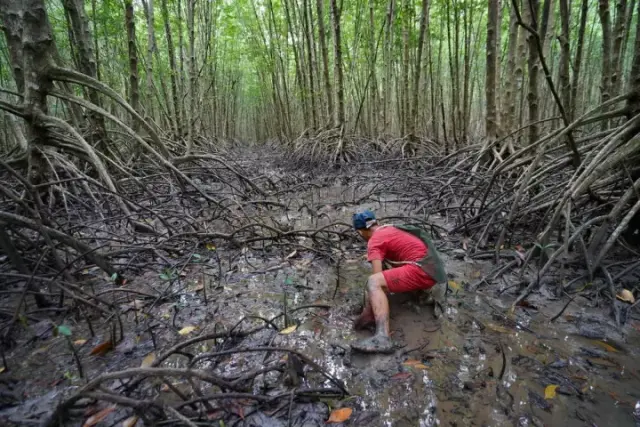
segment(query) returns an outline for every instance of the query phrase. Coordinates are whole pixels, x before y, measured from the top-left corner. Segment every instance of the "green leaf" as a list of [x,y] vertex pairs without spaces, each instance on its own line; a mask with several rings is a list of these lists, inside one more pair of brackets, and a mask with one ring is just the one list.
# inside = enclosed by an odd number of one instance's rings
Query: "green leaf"
[[68,326],[64,325],[61,325],[57,327],[57,330],[60,335],[69,336],[73,335],[72,334],[71,330]]
[[110,280],[115,282],[116,281],[118,277],[118,273],[113,273],[110,278]]
[[201,259],[201,255],[196,253],[195,252],[192,256],[193,258],[198,260]]
[[294,282],[292,278],[288,277],[285,280],[285,285],[291,286],[294,285]]
[[170,277],[166,274],[165,273],[161,273],[159,276],[161,279],[166,280],[170,280]]

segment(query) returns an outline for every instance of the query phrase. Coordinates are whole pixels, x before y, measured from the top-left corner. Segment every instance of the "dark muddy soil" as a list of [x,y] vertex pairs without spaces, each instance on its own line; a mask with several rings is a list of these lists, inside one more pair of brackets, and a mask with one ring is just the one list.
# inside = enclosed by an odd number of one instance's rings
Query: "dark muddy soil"
[[[364,257],[365,242],[335,249],[336,263],[305,247],[313,247],[303,236],[295,248],[284,246],[267,252],[246,248],[203,248],[182,272],[150,271],[129,281],[130,293],[110,292],[114,285],[105,280],[103,288],[93,290],[117,302],[125,315],[124,340],[114,349],[98,356],[89,353],[109,337],[103,323],[92,325],[98,336],[92,337],[85,319],[70,316],[60,321],[72,327],[74,341],[86,376],[92,378],[102,373],[140,366],[149,354],[163,350],[184,339],[232,326],[251,315],[269,319],[282,313],[286,299],[290,323],[298,328],[286,335],[270,328],[246,339],[244,346],[272,345],[291,348],[308,355],[331,374],[343,381],[351,395],[345,399],[325,398],[270,415],[243,401],[232,403],[240,408],[209,425],[322,426],[334,408],[349,407],[355,411],[343,425],[391,426],[637,426],[640,421],[640,380],[637,358],[640,353],[640,321],[631,318],[619,331],[605,308],[593,308],[594,301],[578,296],[553,324],[549,320],[562,310],[568,299],[553,299],[543,292],[530,297],[513,312],[508,311],[515,294],[508,292],[518,281],[510,275],[472,292],[468,285],[489,273],[494,265],[466,257],[460,239],[445,232],[451,226],[444,217],[433,216],[428,218],[437,228],[450,279],[446,313],[437,321],[417,294],[390,295],[392,338],[402,346],[392,355],[364,355],[351,352],[350,343],[370,333],[352,331],[352,321],[362,306],[364,285],[369,269]],[[0,421],[4,425],[36,425],[54,406],[83,385],[65,337],[54,336],[50,320],[24,327],[19,343],[6,356],[11,371],[0,374]],[[318,227],[337,221],[349,222],[351,212],[358,207],[374,208],[381,218],[407,214],[393,196],[360,206],[353,189],[338,182],[329,188],[309,190],[298,195],[299,202],[288,210],[274,211],[273,222],[293,228]],[[258,367],[268,358],[240,353],[223,360],[222,372],[230,373],[242,366]],[[125,411],[113,411],[100,425],[120,425],[129,414]],[[162,398],[169,403],[179,401],[173,391],[160,387]],[[298,208],[304,203],[318,208],[314,220]],[[184,359],[167,359],[165,367],[186,367]],[[258,392],[270,378],[257,377],[253,387]],[[66,425],[80,425],[95,407]],[[154,300],[153,296],[169,288],[171,297]],[[207,353],[215,343],[202,343],[197,353]],[[282,315],[274,321],[279,329],[285,328]],[[187,380],[176,380],[171,386],[180,389]],[[191,325],[198,328],[182,336],[180,332]],[[249,318],[246,325],[263,325],[261,321]],[[302,378],[303,387],[312,380]]]

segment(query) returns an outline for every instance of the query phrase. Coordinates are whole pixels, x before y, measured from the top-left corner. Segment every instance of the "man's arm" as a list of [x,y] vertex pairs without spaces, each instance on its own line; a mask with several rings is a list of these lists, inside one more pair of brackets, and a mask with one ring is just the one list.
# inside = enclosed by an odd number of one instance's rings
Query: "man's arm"
[[372,260],[371,262],[373,271],[372,273],[374,274],[379,273],[383,271],[382,260]]

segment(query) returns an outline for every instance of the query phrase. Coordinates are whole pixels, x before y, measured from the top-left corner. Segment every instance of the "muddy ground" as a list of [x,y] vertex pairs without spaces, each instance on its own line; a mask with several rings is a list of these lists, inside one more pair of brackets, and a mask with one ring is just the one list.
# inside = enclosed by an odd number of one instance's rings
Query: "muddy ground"
[[[129,279],[124,287],[134,292],[113,291],[117,286],[105,277],[93,291],[121,307],[124,336],[115,348],[93,356],[97,345],[107,340],[113,319],[95,318],[93,338],[85,318],[73,312],[55,323],[68,325],[86,377],[137,367],[181,341],[221,330],[258,328],[287,309],[288,323],[280,315],[265,328],[233,343],[244,348],[269,346],[294,349],[308,356],[345,386],[350,395],[321,397],[289,403],[288,397],[266,408],[249,399],[229,398],[214,406],[192,425],[279,426],[324,426],[332,409],[349,407],[354,410],[344,425],[388,426],[640,426],[640,375],[637,362],[640,351],[640,318],[632,312],[620,330],[610,316],[608,303],[578,293],[558,318],[569,298],[557,298],[544,287],[510,313],[519,272],[511,271],[484,283],[477,283],[495,268],[490,260],[471,257],[462,236],[447,232],[455,226],[451,217],[421,214],[417,217],[431,225],[446,263],[450,280],[446,314],[438,320],[416,294],[391,295],[391,330],[400,347],[393,355],[364,355],[351,352],[350,343],[371,333],[353,331],[352,321],[362,308],[363,290],[369,268],[365,258],[365,242],[355,240],[343,240],[330,251],[316,249],[311,238],[298,236],[296,244],[233,247],[215,239],[205,240],[190,253],[174,254],[176,260],[188,260],[181,269],[152,268]],[[56,406],[85,385],[65,336],[54,336],[52,322],[36,315],[21,326],[18,341],[5,355],[9,370],[0,374],[2,425],[39,425]],[[309,179],[318,185],[304,185],[294,194],[270,198],[284,205],[268,207],[271,222],[291,230],[314,229],[338,222],[348,223],[354,209],[373,208],[384,223],[403,222],[398,217],[416,216],[402,196],[384,193],[360,201],[361,188],[346,179],[321,174]],[[335,386],[331,380],[311,373],[307,365],[294,381],[279,370],[256,376],[250,385],[256,395]],[[198,365],[202,369],[230,375],[239,370],[260,368],[277,362],[290,367],[291,357],[267,353],[237,353]],[[143,392],[169,405],[180,401],[178,389],[188,395],[193,385],[183,378],[172,378],[169,386],[156,382]],[[107,404],[87,403],[81,411],[65,415],[62,425],[80,425]],[[97,425],[122,425],[138,412],[118,406]],[[204,340],[191,348],[191,357],[226,347],[217,340]],[[186,368],[188,362],[178,354],[162,362],[163,367]],[[262,172],[276,181],[288,172],[266,165]],[[291,334],[278,332],[291,324],[298,326]],[[189,325],[197,328],[181,335]],[[142,415],[136,425],[146,424]],[[117,385],[104,385],[112,392]],[[88,269],[86,275],[100,274]]]

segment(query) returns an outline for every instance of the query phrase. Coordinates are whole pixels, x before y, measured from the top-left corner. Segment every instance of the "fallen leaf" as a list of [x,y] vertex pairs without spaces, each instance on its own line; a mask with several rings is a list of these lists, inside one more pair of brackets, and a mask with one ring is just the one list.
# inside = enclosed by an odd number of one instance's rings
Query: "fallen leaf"
[[460,288],[459,284],[456,282],[452,280],[451,279],[448,283],[449,287],[454,290],[459,290]]
[[155,360],[156,359],[155,354],[156,353],[149,353],[142,361],[140,367],[143,368],[151,366]]
[[476,271],[472,272],[472,277],[475,278],[480,278],[481,276],[481,272],[479,271]]
[[244,412],[244,408],[236,402],[233,402],[232,401],[230,410],[241,418],[241,420],[244,420],[245,417]]
[[603,348],[608,352],[619,352],[619,350],[609,344],[606,343],[602,341],[594,340],[596,341],[591,341],[595,344]]
[[110,406],[112,407],[107,407],[88,418],[83,425],[83,427],[93,427],[105,418],[112,412],[115,410],[115,406]]
[[216,246],[212,243],[207,243],[206,245],[206,249],[210,251],[214,251],[216,250]]
[[221,410],[217,410],[212,412],[207,412],[207,419],[210,420],[216,420],[221,418],[225,415],[225,411]]
[[429,368],[425,365],[421,363],[414,365],[411,367],[417,369],[421,369],[425,370]]
[[350,408],[339,408],[341,409],[336,409],[332,411],[326,423],[341,423],[349,419],[352,414],[353,410]]
[[627,289],[621,289],[616,296],[617,299],[625,302],[633,304],[635,301],[635,299],[632,292]]
[[606,359],[602,358],[589,358],[591,359],[587,359],[590,363],[598,365],[605,367],[615,367],[619,366],[616,363]]
[[179,332],[178,330],[179,335],[186,335],[192,332],[198,328],[195,326],[185,326],[187,327],[183,327]]
[[85,339],[79,339],[73,342],[73,344],[77,346],[81,346],[85,344],[88,341]]
[[4,367],[0,367],[0,373],[4,372],[5,371],[5,367],[3,366]]
[[122,422],[122,427],[134,427],[137,423],[139,419],[139,417],[134,415],[128,418]]
[[548,385],[545,389],[544,396],[545,394],[545,399],[552,399],[556,397],[556,389],[560,386],[556,385]]
[[61,325],[57,327],[57,333],[59,333],[61,335],[67,336],[71,336],[72,333],[70,328],[68,326],[64,325]]
[[413,366],[419,364],[421,364],[421,362],[417,360],[413,359],[408,359],[402,363],[402,365],[407,366]]
[[285,259],[290,259],[296,256],[297,254],[297,250],[292,251],[290,254],[289,253]]
[[391,377],[392,380],[404,380],[409,378],[412,377],[412,373],[408,372],[401,372],[396,374]]
[[297,329],[297,325],[294,324],[294,325],[288,327],[280,331],[281,334],[289,334],[293,332]]
[[113,344],[110,340],[101,343],[95,347],[91,350],[90,355],[103,355],[113,349]]
[[502,326],[491,323],[487,323],[486,326],[490,329],[496,332],[503,333],[508,333],[511,331],[510,330]]
[[533,309],[538,310],[538,307],[532,304],[528,301],[526,300],[522,300],[516,305],[518,306],[526,308],[530,308]]

